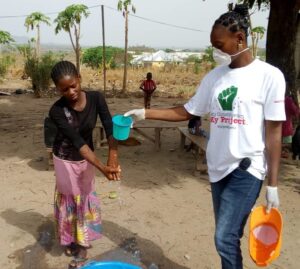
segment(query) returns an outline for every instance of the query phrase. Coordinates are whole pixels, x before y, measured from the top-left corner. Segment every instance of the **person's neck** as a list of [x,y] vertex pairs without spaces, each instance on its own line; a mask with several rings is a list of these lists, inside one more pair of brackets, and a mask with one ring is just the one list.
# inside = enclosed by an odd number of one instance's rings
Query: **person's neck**
[[244,67],[248,65],[253,62],[254,58],[253,58],[250,50],[244,52],[240,55],[236,59],[232,60],[231,64],[228,66],[231,68],[239,68]]
[[71,102],[69,101],[70,106],[75,110],[80,111],[84,109],[86,102],[86,96],[84,91],[81,91],[77,100],[73,102]]

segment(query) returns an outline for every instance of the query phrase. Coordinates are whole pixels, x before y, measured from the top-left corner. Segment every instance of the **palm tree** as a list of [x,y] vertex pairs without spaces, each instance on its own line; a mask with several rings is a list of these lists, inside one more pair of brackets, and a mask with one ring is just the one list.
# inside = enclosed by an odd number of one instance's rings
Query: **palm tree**
[[[88,7],[82,4],[75,4],[69,6],[63,11],[59,13],[57,17],[54,21],[57,25],[56,24],[55,32],[56,34],[63,30],[69,33],[70,41],[71,39],[72,46],[76,55],[76,66],[79,73],[80,71],[80,59],[81,49],[79,41],[80,39],[80,25],[82,18],[83,17],[87,18],[89,14]],[[72,29],[74,32],[74,38],[72,35]],[[74,41],[75,38],[75,43]]]
[[261,26],[258,26],[251,29],[252,46],[252,54],[255,59],[257,55],[257,53],[258,41],[263,38],[264,34],[266,30],[265,28]]
[[40,25],[41,23],[45,23],[46,25],[50,25],[50,18],[46,16],[40,12],[34,12],[32,13],[26,17],[24,26],[25,25],[28,33],[29,29],[33,30],[35,28],[37,29],[36,48],[36,56],[39,57],[40,55]]
[[131,0],[119,0],[118,3],[118,10],[123,12],[123,15],[125,19],[125,42],[124,61],[124,69],[123,82],[122,91],[123,93],[126,92],[127,84],[127,65],[128,57],[127,53],[128,47],[128,17],[129,11],[128,9],[130,5],[131,7],[131,9],[134,14],[136,11],[135,7],[132,4]]

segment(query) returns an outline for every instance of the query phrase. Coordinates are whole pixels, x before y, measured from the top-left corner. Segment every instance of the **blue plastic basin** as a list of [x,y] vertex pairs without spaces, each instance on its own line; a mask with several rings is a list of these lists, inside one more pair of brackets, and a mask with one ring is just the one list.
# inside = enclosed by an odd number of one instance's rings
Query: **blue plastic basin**
[[129,117],[125,117],[122,115],[116,114],[118,115],[114,115],[112,119],[113,123],[113,137],[118,140],[126,140],[129,136],[130,132],[130,128],[133,122],[132,117],[128,116]]
[[126,263],[113,261],[109,261],[97,262],[93,261],[89,263],[82,267],[80,268],[83,269],[142,269],[141,267],[134,265]]

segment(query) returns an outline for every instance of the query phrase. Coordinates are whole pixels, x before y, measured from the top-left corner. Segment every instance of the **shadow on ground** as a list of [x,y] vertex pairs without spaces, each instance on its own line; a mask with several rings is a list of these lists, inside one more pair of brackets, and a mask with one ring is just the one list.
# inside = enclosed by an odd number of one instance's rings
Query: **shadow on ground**
[[[36,212],[28,211],[18,212],[12,209],[8,209],[0,213],[1,217],[10,225],[17,227],[25,232],[34,236],[37,241],[33,244],[29,245],[24,248],[17,250],[9,255],[9,259],[14,259],[17,265],[15,269],[58,269],[67,268],[66,264],[60,264],[52,268],[47,264],[46,257],[47,252],[54,258],[63,255],[63,249],[57,243],[54,237],[54,225],[53,220],[50,216],[46,217]],[[117,260],[125,262],[137,264],[147,269],[151,263],[155,263],[161,269],[189,269],[187,267],[177,264],[165,256],[161,247],[150,240],[146,239],[127,229],[111,221],[104,220],[103,225],[104,235],[118,246],[111,250],[91,258],[91,260],[101,261],[110,260]]]

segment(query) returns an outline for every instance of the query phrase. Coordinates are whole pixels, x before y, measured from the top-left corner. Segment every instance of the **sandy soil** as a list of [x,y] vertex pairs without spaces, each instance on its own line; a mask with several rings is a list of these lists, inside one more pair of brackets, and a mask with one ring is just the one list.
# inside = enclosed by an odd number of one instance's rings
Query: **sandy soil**
[[[136,261],[145,269],[153,262],[161,268],[170,269],[216,269],[221,267],[214,246],[213,239],[214,223],[213,219],[210,186],[206,175],[194,174],[194,159],[191,152],[179,152],[179,133],[175,130],[165,130],[162,134],[162,148],[160,152],[155,151],[152,143],[140,136],[136,136],[142,145],[128,147],[120,145],[120,158],[123,174],[121,184],[107,182],[101,174],[97,174],[97,190],[102,202],[103,238],[94,242],[90,254],[90,259],[120,259],[132,262]],[[41,124],[50,106],[56,98],[35,99],[31,94],[0,96],[0,165],[1,185],[0,208],[0,268],[11,269],[66,269],[70,258],[64,256],[61,249],[54,238],[52,211],[54,182],[54,171],[47,168],[47,154],[44,147],[42,129],[34,126]],[[298,269],[300,262],[300,237],[299,233],[300,221],[299,213],[300,209],[299,197],[300,191],[300,169],[291,161],[281,165],[280,188],[281,209],[284,219],[283,245],[281,255],[269,268],[276,269]],[[141,107],[142,99],[135,98],[117,99],[111,98],[107,100],[112,113],[120,113],[132,108]],[[242,244],[246,268],[256,268],[249,256],[247,247],[248,237],[247,226]],[[182,103],[184,100],[166,98],[155,98],[152,103],[161,107]],[[97,155],[104,160],[107,156],[107,148],[96,149]],[[108,199],[108,192],[115,189],[120,197],[114,200]],[[265,190],[263,190],[257,204],[264,203]]]

